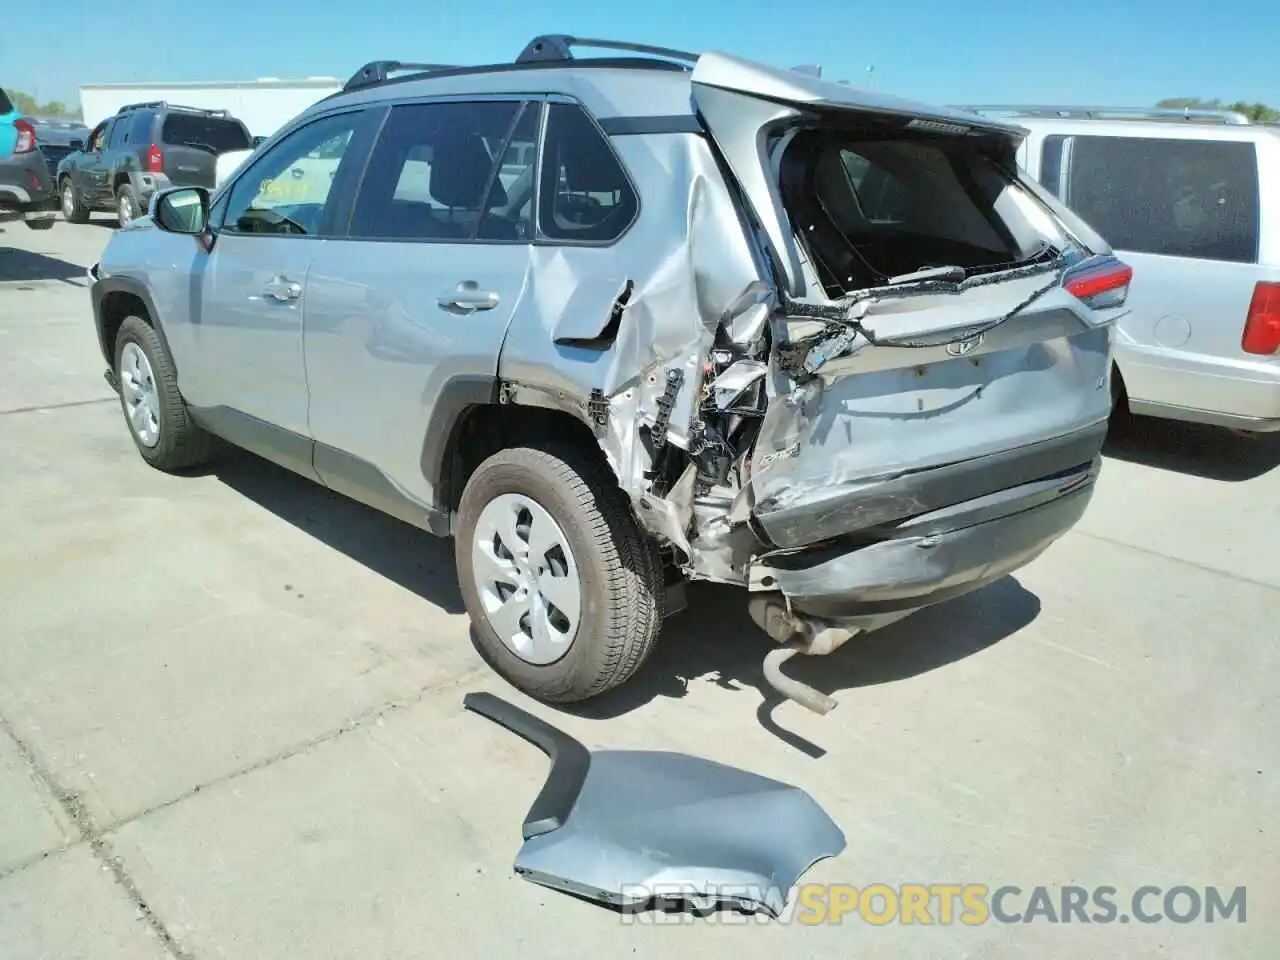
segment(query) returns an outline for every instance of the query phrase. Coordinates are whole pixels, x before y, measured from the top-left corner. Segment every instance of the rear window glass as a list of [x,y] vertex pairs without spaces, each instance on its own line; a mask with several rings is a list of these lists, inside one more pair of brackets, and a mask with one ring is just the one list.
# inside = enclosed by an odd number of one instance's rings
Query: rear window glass
[[204,145],[219,153],[249,148],[251,144],[249,135],[239,122],[220,118],[189,114],[172,113],[167,116],[162,126],[162,138],[165,143],[173,145]]
[[1118,250],[1234,262],[1255,262],[1257,253],[1259,209],[1257,164],[1254,144],[1246,142],[1083,136],[1071,139],[1064,201]]
[[3,89],[0,89],[0,114],[6,114],[11,112],[15,109]]
[[604,135],[582,108],[572,104],[554,103],[550,105],[546,128],[539,203],[539,228],[545,237],[560,241],[592,243],[609,243],[621,236],[636,218],[639,201],[621,164]]
[[933,267],[959,266],[971,274],[1004,268],[1054,254],[1062,238],[1050,215],[1016,182],[1016,175],[983,153],[954,141],[846,138],[821,132],[797,138],[783,163],[783,192],[799,233],[807,242],[825,286],[834,292],[878,286],[893,277]]

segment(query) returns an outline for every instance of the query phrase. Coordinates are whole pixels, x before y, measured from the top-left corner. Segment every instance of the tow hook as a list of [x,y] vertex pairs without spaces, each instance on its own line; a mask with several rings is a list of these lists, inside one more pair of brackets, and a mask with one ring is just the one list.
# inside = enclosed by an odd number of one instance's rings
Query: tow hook
[[838,705],[835,699],[796,679],[789,677],[782,672],[782,665],[798,654],[811,655],[826,655],[837,649],[859,632],[856,628],[838,626],[799,615],[788,609],[780,595],[755,596],[748,603],[749,613],[758,626],[781,645],[764,656],[763,670],[766,681],[781,694],[818,714],[825,715]]

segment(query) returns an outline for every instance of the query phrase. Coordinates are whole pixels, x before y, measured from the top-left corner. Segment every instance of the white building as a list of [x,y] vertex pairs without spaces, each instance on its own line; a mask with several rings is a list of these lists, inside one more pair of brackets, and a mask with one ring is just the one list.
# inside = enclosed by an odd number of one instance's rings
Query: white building
[[252,136],[268,136],[313,103],[341,89],[343,81],[330,77],[312,77],[299,80],[286,80],[275,78],[239,81],[152,83],[106,83],[82,85],[79,91],[84,122],[91,127],[117,112],[121,106],[140,102],[159,101],[208,109],[224,109],[245,123]]

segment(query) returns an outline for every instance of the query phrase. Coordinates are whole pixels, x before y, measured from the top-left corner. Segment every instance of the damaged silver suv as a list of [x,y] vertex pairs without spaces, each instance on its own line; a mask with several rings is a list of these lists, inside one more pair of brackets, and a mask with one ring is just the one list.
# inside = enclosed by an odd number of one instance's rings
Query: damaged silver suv
[[[226,440],[435,534],[455,537],[458,580],[480,644],[498,670],[521,690],[546,701],[584,700],[626,681],[646,659],[685,579],[741,585],[755,620],[778,642],[765,673],[783,692],[824,713],[833,702],[781,674],[778,663],[795,652],[826,653],[850,637],[988,583],[1024,565],[1075,524],[1091,497],[1110,408],[1111,337],[1132,273],[1094,232],[1015,167],[1021,129],[968,113],[932,108],[729,57],[551,35],[535,39],[514,63],[468,68],[375,61],[260,146],[221,189],[179,188],[156,195],[148,215],[115,234],[91,274],[93,311],[112,382],[142,458],[163,471],[194,466]],[[621,56],[574,58],[579,47],[610,48]]]

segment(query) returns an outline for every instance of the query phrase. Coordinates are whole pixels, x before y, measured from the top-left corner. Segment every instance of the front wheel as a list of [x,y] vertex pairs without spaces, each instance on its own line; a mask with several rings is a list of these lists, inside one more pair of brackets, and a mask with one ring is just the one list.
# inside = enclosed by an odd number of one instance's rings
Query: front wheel
[[216,449],[216,440],[192,421],[178,389],[174,366],[156,330],[140,317],[130,316],[123,321],[117,337],[115,352],[115,371],[119,386],[121,406],[136,446],[145,461],[160,470],[171,471],[195,466],[211,459]]
[[461,591],[482,650],[500,674],[529,696],[548,702],[582,701],[622,684],[638,670],[656,644],[663,618],[664,584],[657,545],[641,531],[612,475],[597,460],[571,447],[503,449],[483,462],[467,481],[459,509],[455,548]]

